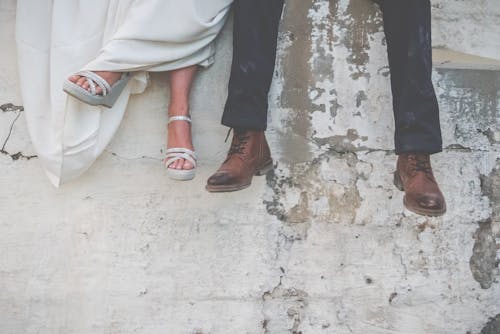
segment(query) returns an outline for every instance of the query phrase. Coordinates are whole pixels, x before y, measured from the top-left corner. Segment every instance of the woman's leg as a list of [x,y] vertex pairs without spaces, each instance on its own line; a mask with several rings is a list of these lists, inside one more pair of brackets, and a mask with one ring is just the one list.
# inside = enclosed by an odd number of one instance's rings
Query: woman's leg
[[[170,72],[170,102],[168,110],[169,117],[174,116],[189,116],[189,97],[193,80],[197,71],[197,65],[175,70]],[[178,121],[168,124],[168,148],[186,148],[194,151],[191,135],[191,127],[190,123],[183,121]],[[191,162],[181,159],[169,165],[169,168],[182,169],[191,169],[194,167]]]

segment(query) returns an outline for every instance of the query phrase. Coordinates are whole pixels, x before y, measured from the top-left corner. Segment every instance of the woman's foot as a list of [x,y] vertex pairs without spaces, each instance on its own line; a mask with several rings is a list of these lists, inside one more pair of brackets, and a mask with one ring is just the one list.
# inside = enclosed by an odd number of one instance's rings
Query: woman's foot
[[[122,73],[118,72],[102,71],[95,71],[94,73],[98,75],[104,79],[111,86],[118,81],[122,77]],[[79,75],[73,75],[68,78],[68,80],[80,86],[88,91],[91,91],[87,78]],[[102,88],[96,85],[96,95],[102,95]]]
[[[190,122],[184,121],[175,121],[168,124],[168,140],[167,149],[172,148],[185,148],[194,151],[191,134],[191,126]],[[195,166],[191,162],[185,159],[178,159],[178,160],[169,165],[168,168],[182,170],[192,170]],[[169,117],[178,116],[189,116],[189,108],[184,106],[177,106],[169,105]]]

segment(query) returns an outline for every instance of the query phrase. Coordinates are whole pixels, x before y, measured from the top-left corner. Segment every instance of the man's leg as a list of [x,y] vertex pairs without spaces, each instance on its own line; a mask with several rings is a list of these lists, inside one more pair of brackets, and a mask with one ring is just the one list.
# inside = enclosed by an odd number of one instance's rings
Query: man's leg
[[274,71],[278,31],[284,0],[234,0],[234,42],[233,62],[228,90],[228,96],[222,120],[222,124],[233,128],[234,132],[230,150],[226,159],[217,172],[208,179],[206,189],[211,192],[223,192],[240,190],[249,186],[254,175],[261,175],[272,169],[271,153],[264,134],[267,127],[268,95]]
[[264,131],[267,127],[268,95],[274,71],[275,63],[278,31],[284,0],[236,0],[233,5],[234,15],[233,48],[233,60],[228,90],[228,96],[222,120],[222,124],[232,128],[241,128]]
[[395,140],[397,154],[408,152],[418,152],[430,154],[441,152],[442,146],[438,105],[431,78],[432,68],[431,27],[431,13],[429,0],[380,0],[380,4],[383,14],[391,76],[394,112],[396,125]]
[[446,209],[445,201],[432,173],[429,155],[442,151],[442,144],[438,104],[431,78],[432,72],[431,23],[431,9],[429,0],[379,0],[384,19],[384,28],[386,36],[391,77],[395,123],[395,145],[398,156],[398,169],[395,176],[395,181],[400,188],[405,190],[405,204],[407,208],[420,214],[433,215],[442,215]]

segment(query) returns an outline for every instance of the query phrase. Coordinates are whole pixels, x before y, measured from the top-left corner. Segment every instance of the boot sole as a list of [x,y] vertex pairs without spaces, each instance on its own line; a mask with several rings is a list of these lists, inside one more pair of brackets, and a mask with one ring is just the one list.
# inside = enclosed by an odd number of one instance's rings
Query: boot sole
[[[241,190],[248,188],[251,184],[251,180],[248,184],[228,185],[206,185],[206,190],[209,192],[216,193],[229,192],[233,192]],[[270,161],[266,163],[263,167],[257,169],[254,175],[257,176],[261,176],[265,175],[270,172],[273,168],[273,162],[271,159]]]
[[[408,204],[406,200],[406,196],[404,196],[403,199],[403,203],[406,209],[420,215],[434,217],[438,217],[444,215],[446,212],[446,205],[440,210],[433,210],[423,209],[419,207],[413,206]],[[397,172],[394,172],[394,178],[393,182],[397,189],[404,192],[404,188],[403,183],[400,176]]]

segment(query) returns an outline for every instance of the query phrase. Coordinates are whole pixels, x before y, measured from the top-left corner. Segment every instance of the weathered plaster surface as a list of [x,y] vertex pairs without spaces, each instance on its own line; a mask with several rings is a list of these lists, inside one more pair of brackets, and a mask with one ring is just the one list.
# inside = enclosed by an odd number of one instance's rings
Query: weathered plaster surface
[[434,32],[433,38],[435,46],[445,46],[452,49],[481,56],[499,59],[500,40],[497,37],[499,32],[498,23],[500,19],[500,3],[496,0],[477,0],[473,1],[455,0],[432,0]]
[[[498,334],[500,307],[499,261],[500,225],[500,71],[437,69],[433,76],[440,104],[445,151],[433,157],[435,172],[449,203],[447,216],[431,219],[414,215],[402,209],[402,194],[391,183],[396,158],[393,153],[393,126],[389,81],[381,16],[373,2],[362,0],[288,0],[280,37],[276,77],[271,94],[270,125],[268,135],[276,163],[275,173],[255,180],[252,188],[235,194],[207,194],[203,183],[222,160],[228,147],[222,144],[227,130],[219,125],[230,61],[230,29],[226,29],[218,44],[218,60],[214,67],[200,74],[193,93],[194,134],[201,165],[197,178],[192,182],[179,184],[167,179],[161,165],[168,98],[165,75],[155,74],[148,92],[132,98],[125,121],[109,149],[82,178],[55,191],[43,175],[29,141],[17,86],[13,37],[14,0],[5,0],[0,3],[0,44],[3,50],[0,65],[0,240],[0,333],[279,333],[327,333],[412,334],[445,333]],[[500,25],[500,10],[494,0],[473,3],[456,0],[433,1],[435,45],[486,56],[496,56],[499,45],[487,35]]]

